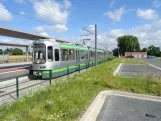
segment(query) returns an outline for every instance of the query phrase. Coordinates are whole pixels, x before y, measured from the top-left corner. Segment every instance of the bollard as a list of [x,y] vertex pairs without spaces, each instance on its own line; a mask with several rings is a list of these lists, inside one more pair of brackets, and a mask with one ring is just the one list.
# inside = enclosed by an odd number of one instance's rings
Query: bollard
[[19,97],[19,88],[18,77],[16,77],[16,95],[18,99]]
[[79,65],[79,74],[80,72],[80,63]]
[[86,62],[86,69],[87,71],[87,66],[88,66]]
[[69,67],[67,65],[67,77],[69,77]]
[[49,73],[49,79],[50,77],[49,82],[51,86],[52,76],[52,70],[50,70]]

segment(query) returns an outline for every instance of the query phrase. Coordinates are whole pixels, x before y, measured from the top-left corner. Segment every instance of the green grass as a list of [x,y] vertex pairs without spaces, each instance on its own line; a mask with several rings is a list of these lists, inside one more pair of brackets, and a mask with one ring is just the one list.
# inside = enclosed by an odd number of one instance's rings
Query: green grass
[[115,77],[111,76],[113,72],[120,63],[122,63],[122,59],[116,59],[100,65],[96,68],[90,70],[84,73],[75,75],[75,76],[64,81],[61,81],[56,84],[40,90],[34,94],[33,94],[17,101],[0,107],[0,119],[2,120],[9,121],[13,120],[20,121],[47,121],[45,120],[54,121],[69,121],[78,120],[82,115],[91,103],[92,101],[99,92],[103,90],[120,90],[137,93],[147,94],[161,96],[161,83],[160,78],[156,79],[150,74],[146,77],[131,78]]
[[148,64],[145,62],[139,61],[138,59],[134,58],[123,58],[124,61],[122,62],[125,64]]

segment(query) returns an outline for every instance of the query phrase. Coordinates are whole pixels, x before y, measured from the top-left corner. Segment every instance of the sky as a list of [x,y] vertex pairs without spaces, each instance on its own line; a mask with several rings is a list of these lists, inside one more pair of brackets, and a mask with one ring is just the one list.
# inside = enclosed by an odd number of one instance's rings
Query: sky
[[[83,27],[92,27],[96,24],[98,28],[98,48],[105,48],[111,50],[117,47],[117,43],[116,41],[117,37],[125,35],[132,35],[137,36],[142,49],[151,45],[161,47],[161,10],[161,0],[0,0],[0,26],[3,27],[36,34],[53,37],[59,38],[70,41],[78,43],[82,43],[82,39],[90,38],[91,40],[85,44],[94,46],[94,36],[92,35],[83,38],[80,35],[89,33],[82,30]],[[0,36],[0,42],[21,43],[31,43],[31,41],[12,38]],[[94,28],[89,28],[90,31],[94,32]]]

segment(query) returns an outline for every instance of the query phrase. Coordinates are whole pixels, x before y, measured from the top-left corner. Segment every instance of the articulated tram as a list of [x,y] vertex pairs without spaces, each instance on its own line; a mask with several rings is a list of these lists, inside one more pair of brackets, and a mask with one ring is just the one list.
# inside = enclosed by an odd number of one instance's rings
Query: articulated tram
[[[50,73],[52,77],[52,78],[57,77],[64,75],[68,73],[71,73],[80,69],[86,68],[88,66],[92,66],[93,63],[94,65],[95,55],[95,49],[91,47],[88,47],[83,45],[66,42],[53,39],[43,39],[41,40],[35,41],[33,44],[33,64],[32,68],[34,76],[39,77],[43,78],[41,79],[46,79],[50,77]],[[105,51],[100,49],[98,49],[97,52],[97,57],[98,61],[104,59],[105,55]]]

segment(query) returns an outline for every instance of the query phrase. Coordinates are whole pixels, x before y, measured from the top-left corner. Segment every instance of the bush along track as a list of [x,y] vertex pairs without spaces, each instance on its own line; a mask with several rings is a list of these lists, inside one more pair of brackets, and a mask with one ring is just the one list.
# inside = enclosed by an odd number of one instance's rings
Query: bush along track
[[99,92],[103,90],[120,90],[138,93],[156,95],[161,96],[161,83],[160,78],[153,78],[153,74],[149,74],[147,77],[129,78],[117,77],[113,77],[113,72],[122,61],[121,59],[113,59],[90,70],[80,74],[78,74],[71,78],[70,77],[64,81],[59,82],[46,88],[41,89],[35,93],[18,100],[18,101],[7,104],[0,107],[0,119],[2,120],[9,121],[13,120],[20,121],[47,121],[45,120],[54,121],[68,121],[79,120],[79,119],[88,107],[92,101]]

